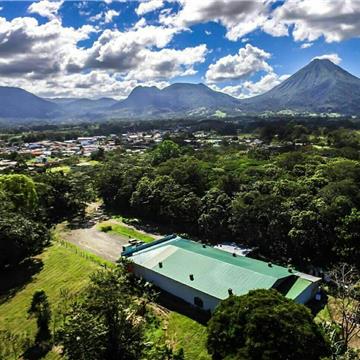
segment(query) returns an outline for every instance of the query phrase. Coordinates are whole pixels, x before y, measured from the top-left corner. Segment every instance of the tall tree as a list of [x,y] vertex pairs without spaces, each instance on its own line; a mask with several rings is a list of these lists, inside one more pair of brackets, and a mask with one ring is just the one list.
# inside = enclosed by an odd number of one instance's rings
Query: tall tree
[[134,300],[132,292],[133,286],[129,277],[122,267],[116,269],[99,271],[93,275],[82,300],[74,303],[67,315],[67,320],[57,336],[62,345],[66,356],[71,360],[86,359],[97,360],[137,360],[143,348],[143,320],[140,314],[144,307],[143,303]]
[[6,211],[0,211],[0,269],[15,265],[27,258],[38,254],[50,241],[49,231],[42,225],[19,214]]

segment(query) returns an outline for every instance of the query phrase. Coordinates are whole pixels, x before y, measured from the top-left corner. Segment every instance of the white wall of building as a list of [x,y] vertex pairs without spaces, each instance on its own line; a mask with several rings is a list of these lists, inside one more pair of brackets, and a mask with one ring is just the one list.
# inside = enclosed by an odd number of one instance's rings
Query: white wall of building
[[[202,292],[173,280],[149,269],[143,267],[135,263],[132,264],[133,269],[133,273],[137,276],[142,278],[152,283],[163,290],[180,298],[192,305],[195,306],[194,301],[195,296],[199,298],[203,301],[203,310],[209,310],[213,312],[215,308],[218,304],[220,300]],[[193,281],[196,282],[196,279]]]

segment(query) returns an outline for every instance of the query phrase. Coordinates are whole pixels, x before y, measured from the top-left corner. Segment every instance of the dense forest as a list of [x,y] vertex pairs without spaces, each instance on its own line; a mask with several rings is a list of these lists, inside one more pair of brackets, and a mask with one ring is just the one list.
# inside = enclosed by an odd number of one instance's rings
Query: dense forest
[[302,124],[280,128],[270,126],[262,128],[259,135],[266,142],[292,142],[299,141],[306,145],[292,151],[262,147],[244,151],[241,146],[224,144],[218,147],[210,146],[195,150],[190,146],[184,145],[181,138],[164,141],[161,145],[141,156],[123,153],[111,154],[107,157],[97,177],[99,193],[106,206],[114,212],[131,214],[140,218],[167,225],[175,231],[189,234],[208,242],[234,241],[256,249],[259,256],[282,263],[290,263],[304,269],[311,267],[328,267],[342,261],[358,265],[359,254],[360,204],[359,190],[360,178],[360,164],[359,160],[360,136],[355,130],[342,129],[323,133],[319,130],[311,131]]

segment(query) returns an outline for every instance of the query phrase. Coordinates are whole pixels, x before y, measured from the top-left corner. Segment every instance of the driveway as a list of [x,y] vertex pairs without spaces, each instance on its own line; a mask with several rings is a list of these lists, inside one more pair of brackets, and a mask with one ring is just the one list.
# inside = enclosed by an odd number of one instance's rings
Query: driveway
[[102,232],[96,229],[96,224],[92,228],[85,228],[72,230],[64,232],[61,235],[63,239],[72,243],[83,249],[109,261],[115,262],[119,258],[122,251],[122,246],[128,243],[129,238],[114,234],[110,234]]

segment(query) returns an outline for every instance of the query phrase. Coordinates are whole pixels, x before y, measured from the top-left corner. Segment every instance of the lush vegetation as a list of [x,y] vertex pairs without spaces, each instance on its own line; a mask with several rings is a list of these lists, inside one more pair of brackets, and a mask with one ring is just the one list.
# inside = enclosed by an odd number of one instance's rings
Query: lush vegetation
[[190,146],[180,145],[168,140],[144,155],[113,154],[107,157],[100,171],[97,182],[100,195],[108,208],[115,212],[125,213],[170,227],[169,231],[185,232],[209,241],[232,240],[257,249],[258,256],[282,263],[291,263],[303,269],[313,266],[329,267],[342,261],[357,265],[360,254],[358,245],[360,197],[360,164],[359,160],[360,136],[356,131],[343,129],[332,131],[311,130],[301,125],[279,128],[276,134],[273,128],[261,130],[262,139],[273,144],[295,143],[310,144],[299,149],[285,145],[256,148],[244,152],[236,145],[224,145],[218,148],[206,147],[196,151]]
[[[319,327],[313,322],[313,317],[305,307],[296,305],[273,291],[257,291],[240,298],[232,296],[219,306],[208,326],[207,346],[214,359],[317,359],[330,353],[334,359],[351,358],[347,350],[359,330],[354,324],[359,312],[360,198],[360,133],[347,123],[325,126],[320,120],[319,124],[298,122],[254,123],[204,122],[189,126],[187,130],[165,136],[166,140],[144,152],[134,153],[119,150],[109,153],[100,151],[92,155],[98,166],[71,167],[78,159],[67,158],[64,167],[53,170],[29,170],[20,155],[14,154],[20,165],[0,177],[0,357],[37,357],[79,359],[209,359],[206,347],[206,327],[172,311],[165,315],[154,306],[155,296],[151,289],[127,274],[122,264],[115,267],[66,243],[50,241],[51,227],[66,220],[72,227],[86,220],[86,205],[96,199],[101,199],[110,215],[137,218],[133,225],[161,226],[166,233],[176,232],[211,243],[231,240],[253,248],[253,256],[279,263],[296,266],[305,271],[320,269],[325,272],[335,268],[351,269],[351,280],[343,279],[332,272],[333,283],[327,289],[336,308],[334,317],[325,319],[318,317]],[[90,126],[68,131],[50,128],[45,131],[52,138],[71,138],[77,130],[80,135],[123,130],[123,125],[104,124],[99,127]],[[142,232],[113,221],[98,224],[98,229],[145,241],[154,240]],[[194,127],[205,130],[217,125],[217,136],[227,135],[214,145],[208,143],[198,144],[190,130]],[[14,133],[12,141],[34,141],[43,137],[42,130],[28,133]],[[237,141],[244,136],[236,134],[239,128],[247,131],[250,145]],[[152,128],[154,124],[133,124],[133,130]],[[99,265],[110,268],[98,271]],[[159,125],[166,129],[167,122]]]

